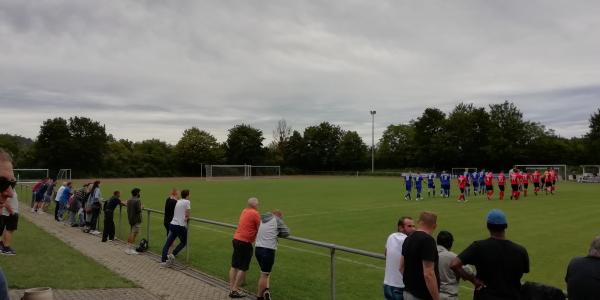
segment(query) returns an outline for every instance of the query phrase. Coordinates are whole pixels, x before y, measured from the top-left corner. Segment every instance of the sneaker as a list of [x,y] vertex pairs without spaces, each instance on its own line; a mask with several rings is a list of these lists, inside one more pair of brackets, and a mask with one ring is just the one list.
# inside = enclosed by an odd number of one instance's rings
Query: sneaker
[[243,298],[246,296],[244,295],[238,291],[237,290],[235,291],[231,291],[228,296],[231,298]]
[[267,288],[263,294],[264,299],[267,300],[272,300],[270,292]]
[[159,263],[160,268],[168,268],[170,267],[170,263],[169,265],[168,261],[163,262]]
[[96,230],[94,230],[89,232],[94,235],[98,235],[102,233]]
[[37,211],[33,208],[31,208],[31,212],[34,213]]
[[175,256],[172,254],[168,254],[167,259],[169,262],[173,263],[175,260]]
[[139,251],[138,253],[135,249],[131,249],[130,253],[128,254],[135,255],[139,255]]
[[12,256],[16,255],[16,251],[10,247],[3,247],[1,253],[4,255]]

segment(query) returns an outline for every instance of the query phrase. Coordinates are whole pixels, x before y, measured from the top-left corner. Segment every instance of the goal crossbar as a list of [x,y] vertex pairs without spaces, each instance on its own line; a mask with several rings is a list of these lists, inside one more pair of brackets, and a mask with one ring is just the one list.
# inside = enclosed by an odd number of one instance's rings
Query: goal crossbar
[[548,168],[548,167],[553,168],[558,168],[561,173],[563,180],[567,180],[567,165],[565,164],[517,164],[513,166],[516,168],[524,168],[527,170],[538,169],[542,170]]

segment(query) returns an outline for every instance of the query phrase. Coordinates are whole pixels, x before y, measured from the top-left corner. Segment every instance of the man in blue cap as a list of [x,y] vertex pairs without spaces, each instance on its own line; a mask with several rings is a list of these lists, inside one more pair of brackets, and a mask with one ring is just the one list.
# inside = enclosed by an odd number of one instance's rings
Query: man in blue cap
[[[508,226],[506,215],[500,209],[492,209],[487,215],[486,221],[488,229],[490,233],[490,238],[473,242],[470,246],[457,256],[451,263],[451,267],[464,278],[475,283],[474,300],[487,300],[520,299],[521,279],[523,274],[529,272],[529,261],[528,254],[525,248],[511,241],[506,239],[505,231]],[[467,264],[476,266],[477,273],[476,276],[468,274],[461,267]]]

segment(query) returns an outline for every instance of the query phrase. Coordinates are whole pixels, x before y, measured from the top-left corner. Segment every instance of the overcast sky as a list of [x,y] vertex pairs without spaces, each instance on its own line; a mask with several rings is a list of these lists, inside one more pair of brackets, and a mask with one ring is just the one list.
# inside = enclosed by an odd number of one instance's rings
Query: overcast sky
[[404,123],[418,117],[426,107],[437,107],[448,112],[460,101],[484,105],[510,100],[519,106],[526,119],[541,122],[565,137],[586,134],[589,115],[600,107],[600,1],[374,1],[334,0],[314,1],[48,1],[0,0],[0,131],[35,138],[44,119],[56,117],[86,116],[105,124],[108,132],[116,137],[138,141],[154,137],[175,144],[185,129],[195,126],[210,132],[223,142],[230,127],[244,122],[263,130],[268,142],[278,120],[283,118],[296,130],[325,121],[359,132],[368,144],[371,137],[371,118],[368,110],[376,110],[376,139],[389,124]]

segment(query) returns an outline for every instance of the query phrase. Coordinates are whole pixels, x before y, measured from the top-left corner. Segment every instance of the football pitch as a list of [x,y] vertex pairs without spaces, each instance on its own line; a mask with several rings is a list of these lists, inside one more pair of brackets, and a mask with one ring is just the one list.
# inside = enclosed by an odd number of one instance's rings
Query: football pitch
[[[295,236],[376,252],[383,253],[387,236],[396,230],[396,224],[400,216],[410,216],[416,219],[421,211],[432,211],[438,214],[438,230],[449,230],[456,237],[452,251],[459,253],[473,241],[489,237],[485,225],[485,215],[492,208],[500,208],[506,212],[508,219],[508,238],[526,247],[530,256],[530,271],[522,280],[540,282],[565,289],[564,278],[567,265],[572,256],[584,256],[593,237],[600,234],[600,201],[598,197],[600,185],[559,182],[556,195],[533,195],[531,185],[529,197],[515,201],[509,200],[510,191],[502,202],[498,200],[497,187],[494,200],[488,202],[484,195],[467,197],[468,203],[458,203],[455,185],[450,199],[438,197],[428,198],[425,189],[423,201],[404,201],[404,182],[399,178],[377,177],[284,177],[279,179],[219,180],[206,181],[192,178],[158,179],[113,179],[103,181],[101,188],[106,200],[113,190],[121,190],[123,200],[127,199],[132,188],[140,187],[144,207],[163,211],[165,199],[171,188],[191,189],[192,216],[235,224],[248,198],[252,196],[259,198],[261,214],[276,208],[283,211],[285,221]],[[271,281],[272,294],[279,299],[329,299],[330,250],[281,239]],[[382,287],[384,264],[382,260],[337,252],[336,269],[336,281],[337,299],[382,299]],[[226,280],[232,251],[231,244],[233,229],[193,222],[190,229],[189,262],[204,272]],[[152,251],[160,252],[166,234],[162,222],[162,216],[154,214],[150,220],[150,246]],[[260,269],[253,257],[245,288],[254,293]],[[461,298],[471,299],[471,283],[461,282]],[[126,214],[123,210],[122,227],[118,229],[119,238],[124,239],[126,234]],[[144,222],[140,235],[145,238],[147,217],[144,212]],[[186,260],[185,250],[179,255],[178,260]]]

